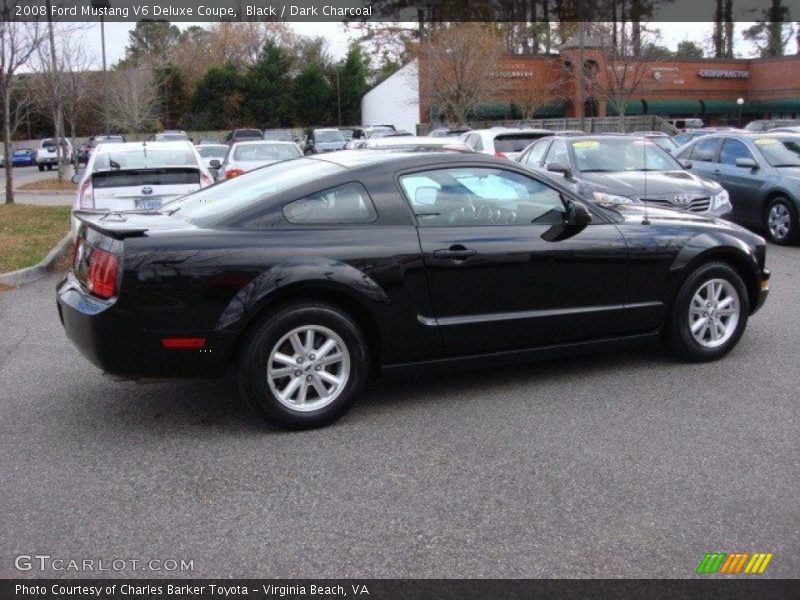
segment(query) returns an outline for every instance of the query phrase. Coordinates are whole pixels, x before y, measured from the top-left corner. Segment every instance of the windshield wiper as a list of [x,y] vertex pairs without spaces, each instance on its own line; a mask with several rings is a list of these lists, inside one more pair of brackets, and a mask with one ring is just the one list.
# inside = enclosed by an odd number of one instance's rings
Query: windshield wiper
[[783,164],[775,164],[771,166],[775,167],[800,167],[800,163],[787,163]]
[[582,169],[581,172],[584,173],[608,172],[609,172],[613,171],[610,169],[598,168],[596,169]]

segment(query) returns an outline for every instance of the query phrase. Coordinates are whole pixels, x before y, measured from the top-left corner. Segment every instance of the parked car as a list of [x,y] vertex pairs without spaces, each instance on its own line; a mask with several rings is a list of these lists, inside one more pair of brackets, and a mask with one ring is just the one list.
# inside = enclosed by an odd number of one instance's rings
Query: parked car
[[296,142],[297,140],[296,136],[294,136],[291,130],[287,129],[265,129],[263,135],[263,140],[283,141]]
[[96,135],[90,137],[88,143],[80,146],[77,156],[78,164],[86,164],[94,148],[101,143],[105,142],[120,143],[125,143],[125,139],[124,135],[110,134],[108,135]]
[[744,128],[746,131],[755,132],[761,132],[770,130],[781,127],[793,127],[800,126],[800,120],[792,119],[767,119],[765,120],[754,120],[747,124]]
[[674,136],[672,138],[679,148],[691,141],[700,137],[714,133],[715,133],[719,130],[715,128],[700,128],[696,129],[692,129]]
[[642,137],[656,144],[666,151],[670,153],[674,152],[679,146],[668,134],[658,131],[635,131],[629,134],[630,135],[636,137]]
[[236,129],[226,135],[224,142],[230,145],[245,141],[254,141],[263,139],[263,132],[259,129]]
[[704,123],[702,119],[696,118],[679,118],[675,119],[669,119],[666,121],[680,132],[684,132],[704,127]]
[[283,141],[260,140],[256,141],[240,142],[233,145],[221,165],[217,176],[218,180],[228,179],[239,176],[248,171],[274,163],[293,159],[303,155],[296,143]]
[[148,141],[192,141],[185,131],[179,130],[166,130],[159,133],[157,133],[151,136]]
[[612,205],[623,203],[658,205],[716,217],[723,216],[731,211],[727,192],[718,184],[694,175],[662,148],[648,140],[620,134],[616,135],[591,135],[563,138],[555,136],[543,139],[531,145],[517,158],[520,163],[558,179],[575,192],[602,205]]
[[526,129],[492,128],[490,129],[474,130],[461,135],[458,139],[465,143],[477,152],[481,153],[514,160],[520,152],[533,142],[543,137],[552,135],[552,131],[541,129]]
[[[78,183],[78,190],[72,211],[91,211],[112,212],[120,215],[126,211],[151,211],[159,208],[168,201],[212,184],[213,180],[194,146],[184,141],[165,142],[154,145],[143,142],[117,143],[101,143],[94,150],[85,169],[73,177],[73,182]],[[73,215],[73,232],[77,231],[78,222]]]
[[13,167],[22,166],[33,166],[37,164],[36,159],[36,151],[29,148],[20,148],[13,152],[11,160]]
[[310,130],[306,138],[302,153],[306,155],[331,152],[344,149],[346,142],[344,136],[338,129],[332,128],[320,128]]
[[[44,171],[46,167],[49,171],[58,164],[59,156],[56,144],[53,138],[46,138],[41,141],[39,149],[36,152],[36,161],[39,171]],[[72,162],[72,143],[66,138],[61,138],[61,144],[62,150],[61,154],[63,162]]]
[[800,241],[800,223],[797,218],[800,211],[800,135],[788,133],[775,133],[770,131],[762,134],[748,134],[736,133],[708,135],[680,149],[678,157],[692,162],[692,170],[699,175],[718,181],[728,191],[733,208],[732,218],[743,224],[764,230],[771,241],[780,244],[788,244]]
[[[339,418],[353,405],[369,376],[385,372],[416,374],[440,366],[471,368],[665,340],[678,357],[695,362],[720,359],[738,343],[749,318],[767,298],[769,281],[764,240],[742,228],[697,215],[652,207],[645,221],[642,206],[631,204],[605,209],[586,201],[568,188],[510,161],[479,155],[357,151],[309,157],[271,165],[182,198],[155,211],[109,219],[93,213],[77,212],[81,222],[73,268],[57,287],[58,314],[69,339],[95,366],[119,378],[172,377],[218,377],[233,371],[243,398],[255,411],[275,425],[292,428],[318,427]],[[580,360],[572,365],[578,377]]]
[[228,145],[216,143],[210,144],[197,145],[196,149],[203,162],[204,165],[214,179],[218,177],[218,172],[223,162],[231,149]]
[[431,137],[458,137],[472,130],[468,127],[459,127],[451,128],[445,127],[443,128],[437,128],[432,130],[428,135]]
[[212,138],[201,138],[195,145],[199,146],[220,145],[221,143],[218,139]]
[[390,125],[379,125],[375,126],[355,127],[350,128],[351,134],[349,138],[346,138],[348,142],[351,141],[365,140],[370,138],[377,134],[382,133],[392,132],[396,131],[395,127]]
[[769,134],[778,133],[791,133],[800,134],[800,126],[787,126],[783,127],[780,127],[769,130]]
[[363,145],[358,149],[379,150],[426,151],[447,151],[473,153],[474,151],[464,143],[452,138],[444,137],[414,136],[385,136],[387,137],[374,138],[360,141]]

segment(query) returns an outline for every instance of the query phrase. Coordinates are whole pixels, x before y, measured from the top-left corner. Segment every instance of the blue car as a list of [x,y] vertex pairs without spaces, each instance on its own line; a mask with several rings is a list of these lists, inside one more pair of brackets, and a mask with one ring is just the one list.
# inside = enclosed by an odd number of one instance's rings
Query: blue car
[[36,163],[36,153],[33,149],[25,148],[23,149],[19,149],[14,152],[12,156],[12,166],[34,166]]

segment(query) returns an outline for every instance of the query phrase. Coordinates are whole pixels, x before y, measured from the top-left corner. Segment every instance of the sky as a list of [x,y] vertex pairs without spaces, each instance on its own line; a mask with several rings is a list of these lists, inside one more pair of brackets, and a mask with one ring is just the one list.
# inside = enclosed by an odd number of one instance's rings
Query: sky
[[[297,33],[312,36],[324,36],[328,42],[328,50],[334,60],[342,59],[347,52],[348,44],[354,36],[354,31],[349,31],[345,25],[326,22],[314,22],[310,23],[288,23]],[[680,41],[687,40],[702,43],[711,33],[712,23],[683,22],[681,23],[653,23],[652,25],[659,28],[663,44],[673,50]],[[135,23],[110,22],[105,24],[107,61],[110,66],[123,58],[128,40],[128,32],[135,27]],[[89,47],[98,69],[101,65],[101,40],[99,24],[91,24],[85,34]],[[750,43],[743,40],[740,32],[751,23],[737,23],[735,52],[739,57],[755,57],[755,49]],[[199,23],[186,23],[176,22],[175,24],[182,29]],[[790,42],[789,50],[794,51],[794,43]]]

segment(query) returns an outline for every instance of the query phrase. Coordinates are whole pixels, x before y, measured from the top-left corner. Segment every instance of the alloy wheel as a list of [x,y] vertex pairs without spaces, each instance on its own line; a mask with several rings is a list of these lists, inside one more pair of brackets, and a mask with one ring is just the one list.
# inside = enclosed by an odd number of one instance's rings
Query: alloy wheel
[[271,390],[279,402],[292,410],[306,412],[318,410],[332,403],[344,391],[350,376],[351,365],[349,351],[341,336],[327,327],[316,325],[304,325],[291,330],[277,342],[270,353],[267,364],[267,378]]
[[697,290],[693,296],[689,308],[689,327],[694,340],[704,348],[716,348],[726,343],[735,333],[740,317],[741,305],[738,293],[732,283],[725,279],[712,279],[703,283]]
[[782,240],[788,235],[791,225],[791,215],[789,210],[783,203],[776,203],[770,208],[768,216],[768,228],[773,239]]

